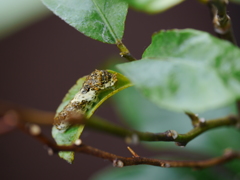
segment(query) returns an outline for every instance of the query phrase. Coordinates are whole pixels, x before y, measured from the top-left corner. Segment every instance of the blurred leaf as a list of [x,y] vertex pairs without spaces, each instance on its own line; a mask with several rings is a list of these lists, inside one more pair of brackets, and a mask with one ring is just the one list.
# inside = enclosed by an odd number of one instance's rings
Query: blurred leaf
[[146,50],[143,55],[144,59],[128,63],[120,64],[117,66],[141,91],[149,99],[161,107],[179,111],[189,111],[198,112],[220,107],[233,102],[240,97],[240,52],[238,48],[227,42],[213,37],[207,33],[189,29],[184,30],[179,30],[163,31],[154,35],[151,44]]
[[158,13],[166,10],[184,1],[185,0],[124,0],[129,3],[130,6],[138,10],[149,13]]
[[[155,133],[164,132],[168,130],[175,130],[179,133],[184,134],[191,130],[193,128],[190,119],[183,113],[175,112],[160,108],[151,102],[143,96],[133,87],[132,87],[120,92],[114,96],[115,104],[119,113],[119,116],[122,116],[123,121],[132,128],[139,131],[146,132],[151,132]],[[225,148],[232,147],[230,148],[240,149],[240,143],[237,142],[240,138],[240,133],[236,132],[235,128],[228,128],[218,128],[214,130],[211,130],[202,134],[193,140],[187,145],[186,149],[196,150],[200,152],[204,151],[209,154],[221,154]],[[209,111],[204,112],[199,114],[199,117],[202,117],[206,119],[213,119],[222,117],[226,116],[230,114],[236,114],[236,109],[234,104],[225,107]],[[148,147],[160,147],[161,149],[166,148],[176,149],[179,150],[179,147],[174,144],[173,142],[169,143],[165,142],[143,142]],[[225,142],[221,141],[226,138]],[[232,139],[227,141],[227,138]]]
[[236,159],[237,160],[235,160],[231,162],[226,164],[226,167],[232,171],[234,174],[235,172],[235,175],[233,179],[235,180],[236,178],[236,180],[240,179],[240,175],[239,171],[240,167],[240,161]]
[[[131,82],[125,77],[121,74],[117,73],[117,79],[118,79],[113,88],[110,88],[100,92],[98,96],[97,102],[94,103],[91,109],[86,112],[85,116],[86,118],[90,118],[97,108],[106,100],[113,95],[122,90],[130,86],[132,86]],[[60,145],[71,145],[78,139],[82,132],[84,127],[84,125],[74,125],[76,126],[71,126],[68,130],[63,133],[58,130],[54,126],[52,130],[52,135],[59,146]],[[82,85],[86,78],[87,77],[84,77],[79,79],[75,85],[71,88],[64,98],[62,102],[59,106],[57,110],[57,113],[61,112],[66,105],[72,100],[77,92],[81,89]],[[71,164],[74,159],[74,152],[60,152],[59,155],[62,158],[66,160]],[[112,73],[116,73],[116,72],[112,71],[113,70],[108,70],[108,72]]]
[[42,0],[44,4],[58,16],[82,33],[92,38],[106,43],[115,44],[119,40],[121,40],[124,32],[124,24],[128,8],[128,4],[119,0]]
[[133,87],[130,88],[124,90],[124,91],[120,92],[114,96],[115,104],[117,107],[119,112],[119,116],[122,116],[125,123],[126,123],[132,128],[139,131],[153,132],[154,133],[165,132],[166,130],[173,129],[180,133],[188,132],[192,127],[189,118],[183,113],[175,112],[167,110],[160,108],[151,102],[147,99]]
[[[163,132],[170,129],[173,129],[180,133],[184,133],[192,129],[191,123],[187,116],[182,113],[174,112],[157,107],[157,106],[149,101],[132,87],[122,91],[114,96],[119,113],[123,118],[124,122],[128,124],[131,128],[142,131],[151,132]],[[225,179],[229,178],[229,174],[222,173],[225,177],[218,173],[212,168],[198,171],[194,171],[189,168],[169,169],[157,167],[141,165],[142,166],[135,166],[120,168],[110,168],[100,172],[91,179],[94,180],[102,180],[100,179],[108,180],[112,179],[116,180],[135,179],[139,180],[152,179],[194,179],[198,180],[205,179]],[[161,150],[166,149],[170,151],[174,149],[178,151],[190,150],[194,150],[199,153],[204,153],[204,155],[209,155],[216,156],[216,154],[221,155],[226,148],[231,148],[240,149],[240,145],[239,141],[240,137],[240,133],[233,128],[228,128],[217,128],[201,135],[189,143],[185,149],[180,148],[173,143],[161,142],[140,142],[152,148],[159,146]],[[236,113],[235,105],[232,105],[227,107],[206,112],[198,115],[207,119],[211,119],[225,116],[231,113]],[[237,177],[237,168],[239,171],[239,163],[234,161],[227,164],[230,170],[235,170],[235,175],[231,174],[231,177]]]
[[231,179],[232,178],[223,173],[217,171],[212,168],[205,169],[201,170],[195,170],[195,171],[189,168],[164,168],[151,166],[143,165],[139,165],[137,166],[129,166],[121,168],[114,168],[113,170],[113,167],[105,169],[92,177],[91,180],[124,180],[128,179],[133,180],[147,180],[145,179],[154,180],[160,179],[181,180],[201,180],[206,179],[210,180],[211,179],[226,180],[227,178]]
[[50,14],[50,11],[38,0],[1,0],[0,3],[0,39],[1,39],[19,30],[36,21],[43,18]]

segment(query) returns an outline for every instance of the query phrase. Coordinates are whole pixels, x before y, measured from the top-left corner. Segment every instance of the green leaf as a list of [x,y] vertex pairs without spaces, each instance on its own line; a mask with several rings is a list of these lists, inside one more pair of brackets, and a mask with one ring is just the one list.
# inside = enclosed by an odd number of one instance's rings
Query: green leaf
[[209,179],[214,179],[225,180],[229,178],[233,178],[225,174],[220,173],[216,173],[215,169],[214,168],[210,168],[201,170],[197,170],[193,171],[192,169],[188,168],[165,168],[157,167],[146,165],[142,165],[140,166],[129,166],[122,168],[113,168],[113,167],[105,169],[92,177],[91,180],[124,180],[128,179],[133,180],[144,180],[148,179],[153,180],[162,179],[166,179],[177,180],[175,179],[188,180],[192,179],[196,180]]
[[[168,130],[176,130],[179,134],[184,134],[188,132],[193,128],[190,119],[183,113],[175,112],[160,108],[151,102],[133,87],[132,87],[118,93],[114,97],[115,105],[124,122],[133,129],[144,132],[150,132],[157,133],[164,132]],[[226,147],[233,148],[240,148],[240,144],[237,142],[239,138],[240,134],[237,134],[234,128],[217,128],[216,130],[212,130],[202,134],[187,145],[187,149],[198,151],[201,153],[204,149],[204,152],[214,155],[217,153],[221,154]],[[236,110],[235,103],[222,108],[200,113],[198,117],[202,117],[206,119],[213,119],[222,117],[226,116],[230,114],[236,114]],[[173,143],[159,142],[140,142],[148,147],[153,148],[157,148],[180,151],[179,147],[176,146],[174,142]],[[224,134],[224,138],[228,138],[232,141],[227,141],[223,143],[219,143],[223,139],[218,137]]]
[[[97,101],[93,104],[92,108],[86,112],[85,116],[86,118],[90,118],[98,107],[105,101],[110,97],[120,91],[128,87],[132,86],[132,84],[127,78],[122,75],[111,70],[107,70],[108,72],[117,74],[117,81],[113,87],[99,93]],[[63,133],[56,129],[55,125],[52,130],[52,135],[59,146],[60,145],[72,145],[80,136],[84,128],[84,125],[74,125],[76,126],[71,126],[68,130]],[[57,113],[61,112],[66,105],[71,101],[77,92],[81,89],[82,85],[86,78],[87,77],[83,77],[78,80],[76,84],[72,87],[63,99],[62,103],[58,106]],[[60,151],[59,156],[64,159],[70,163],[72,163],[74,159],[74,152],[61,152]]]
[[150,132],[155,133],[164,132],[168,130],[173,129],[180,133],[188,132],[192,127],[189,118],[183,113],[175,112],[160,108],[150,101],[139,92],[133,87],[132,87],[120,92],[113,97],[116,106],[119,113],[123,118],[122,119],[126,124],[135,130],[146,132]]
[[[192,126],[189,118],[182,113],[174,112],[160,108],[146,99],[146,98],[133,87],[128,88],[113,97],[119,113],[123,118],[124,122],[132,128],[140,131],[160,133],[170,129],[176,130],[179,133],[185,133],[191,130]],[[239,139],[240,135],[235,128],[226,127],[211,130],[202,134],[189,143],[184,149],[177,147],[174,143],[158,142],[144,142],[145,147],[152,149],[156,152],[156,148],[170,152],[183,152],[191,154],[191,149],[196,154],[202,154],[214,157],[222,154],[224,149],[228,148],[232,148],[237,151],[240,147]],[[134,167],[125,167],[122,169],[111,169],[111,168],[99,173],[91,179],[97,180],[104,179],[114,179],[118,180],[122,179],[176,179],[179,177],[190,175],[185,179],[202,179],[200,178],[211,179],[214,174],[213,170],[195,171],[193,172],[189,169],[162,169],[158,167],[144,166],[148,169],[143,168],[143,166],[138,166],[136,171]],[[211,119],[223,117],[232,114],[236,114],[236,107],[232,103],[232,105],[222,108],[198,114],[205,119]],[[235,175],[237,174],[240,166],[238,162],[231,162],[227,163],[228,168],[232,170]],[[169,158],[164,156],[164,159],[171,159]],[[159,173],[154,171],[155,167]],[[154,176],[158,176],[158,178]]]
[[5,1],[0,1],[0,39],[4,38],[28,26],[32,23],[36,22],[50,14],[50,12],[40,1],[36,0],[17,0],[19,1],[13,0],[9,0]]
[[117,42],[122,39],[123,34],[124,30],[124,24],[128,8],[128,4],[119,0],[42,0],[45,5],[58,16],[62,19],[82,33],[92,38],[106,43],[113,44]]
[[149,13],[157,13],[162,12],[184,1],[185,0],[124,0],[129,3],[130,6],[138,10]]
[[216,38],[204,32],[188,29],[184,30],[179,30],[163,31],[154,35],[151,44],[146,50],[143,55],[143,59],[138,61],[121,64],[117,66],[141,91],[143,94],[153,102],[162,107],[179,111],[189,111],[198,112],[220,107],[233,102],[240,97],[240,52],[238,48],[227,42]]

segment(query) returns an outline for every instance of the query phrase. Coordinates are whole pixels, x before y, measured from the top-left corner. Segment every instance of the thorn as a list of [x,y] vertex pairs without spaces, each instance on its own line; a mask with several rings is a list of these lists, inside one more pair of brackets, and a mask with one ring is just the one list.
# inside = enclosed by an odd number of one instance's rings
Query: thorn
[[124,166],[124,163],[120,160],[116,159],[114,160],[113,161],[113,166],[116,167],[120,167],[120,168]]
[[134,151],[128,146],[127,148],[133,156],[134,157],[141,157],[139,155],[134,152],[136,151]]
[[39,126],[35,124],[31,124],[29,128],[29,130],[30,134],[36,136],[40,134],[41,133],[41,129],[40,126]]
[[185,112],[185,113],[191,120],[193,127],[197,127],[199,124],[199,116],[200,115],[189,112]]
[[185,114],[187,114],[190,119],[191,119],[193,127],[203,127],[206,123],[206,122],[205,118],[199,118],[199,115],[197,114],[192,113],[188,112],[185,112]]
[[74,144],[77,146],[80,146],[82,144],[82,140],[81,139],[77,139]]

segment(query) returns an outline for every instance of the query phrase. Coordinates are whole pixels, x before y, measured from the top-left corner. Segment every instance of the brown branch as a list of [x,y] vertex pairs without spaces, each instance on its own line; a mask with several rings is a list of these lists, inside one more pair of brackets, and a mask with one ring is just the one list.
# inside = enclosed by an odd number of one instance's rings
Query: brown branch
[[[85,124],[89,127],[102,132],[121,137],[125,138],[126,142],[132,144],[136,144],[140,141],[168,141],[175,142],[179,146],[184,146],[193,139],[208,130],[219,127],[224,126],[236,126],[236,127],[240,126],[240,119],[236,116],[229,116],[221,118],[205,121],[200,118],[196,122],[195,126],[192,130],[185,134],[179,134],[174,130],[169,130],[165,132],[161,133],[139,132],[140,131],[130,130],[116,125],[104,120],[101,118],[94,116],[87,120],[82,116],[77,114],[72,116],[69,120],[70,124]],[[18,115],[19,120],[23,122],[28,122],[32,123],[48,125],[52,125],[54,113],[41,111],[30,108],[26,108],[18,106],[13,104],[8,104],[10,103],[4,104],[0,103],[0,115],[10,110],[14,110]]]
[[133,155],[135,156],[131,157],[124,157],[120,156],[100,150],[96,148],[83,144],[75,143],[74,145],[70,146],[59,146],[47,139],[36,126],[37,125],[30,126],[27,129],[25,125],[19,124],[19,128],[30,135],[33,136],[39,141],[50,148],[47,152],[56,153],[60,151],[72,151],[86,154],[94,156],[100,158],[108,160],[113,163],[114,166],[119,167],[138,165],[143,164],[156,166],[163,167],[183,167],[200,168],[204,168],[220,164],[225,163],[234,159],[240,159],[240,152],[235,152],[231,150],[226,151],[222,156],[214,158],[204,160],[188,161],[182,161],[176,160],[178,161],[170,160],[172,161],[165,160],[148,158],[144,157],[141,157],[138,155],[130,148]]
[[24,122],[28,122],[45,125],[50,125],[53,123],[54,113],[52,112],[43,111],[31,108],[24,107],[16,104],[2,101],[0,101],[0,116],[3,116],[6,112],[11,110],[15,111],[18,115],[19,116],[19,120]]
[[131,130],[121,127],[106,121],[98,117],[94,116],[93,117],[89,119],[86,123],[88,126],[96,130],[114,135],[125,138],[127,142],[134,144],[135,144],[139,141],[166,141],[175,142],[179,146],[186,146],[186,144],[196,137],[205,132],[211,129],[212,129],[223,126],[236,126],[238,125],[240,121],[237,116],[229,116],[221,118],[204,121],[200,118],[201,119],[198,125],[186,134],[179,134],[174,130],[169,130],[165,132],[161,133],[139,132],[140,131]]
[[[34,137],[39,141],[48,147],[49,147],[48,152],[50,154],[56,153],[60,151],[71,151],[78,152],[94,156],[100,158],[108,160],[112,162],[114,166],[119,167],[135,165],[143,164],[164,167],[185,167],[200,168],[204,168],[216,165],[230,161],[234,159],[240,159],[240,152],[236,152],[229,150],[224,154],[222,156],[205,160],[187,161],[176,161],[170,160],[172,161],[158,159],[154,159],[142,157],[138,155],[130,148],[128,148],[134,157],[124,157],[109,153],[95,148],[81,143],[81,140],[77,140],[74,145],[68,146],[59,146],[51,141],[47,138],[41,133],[41,129],[38,125],[32,124],[27,123],[26,125],[21,118],[26,117],[28,118],[30,116],[25,116],[24,112],[28,111],[29,109],[17,107],[17,111],[7,111],[3,117],[5,121],[10,123],[12,127],[16,126],[26,133]],[[31,115],[41,113],[41,111],[30,109]],[[168,133],[172,135],[176,132],[172,131]],[[14,108],[11,104],[9,107]],[[43,116],[46,117],[50,116]]]

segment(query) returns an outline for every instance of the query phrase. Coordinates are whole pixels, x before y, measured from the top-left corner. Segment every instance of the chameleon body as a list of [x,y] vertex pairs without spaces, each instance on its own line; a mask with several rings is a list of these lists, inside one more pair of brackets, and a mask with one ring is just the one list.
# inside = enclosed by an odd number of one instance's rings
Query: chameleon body
[[86,78],[81,89],[80,90],[69,103],[65,106],[61,112],[57,113],[57,114],[54,119],[54,125],[59,131],[64,132],[68,129],[70,125],[68,121],[68,120],[74,112],[75,113],[80,113],[84,115],[88,110],[92,108],[92,106],[97,100],[98,94],[105,89],[113,87],[114,85],[117,81],[117,75],[109,72],[105,70],[96,70],[86,77]]

